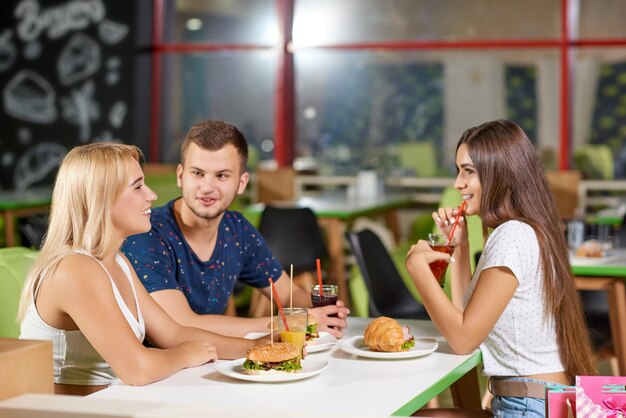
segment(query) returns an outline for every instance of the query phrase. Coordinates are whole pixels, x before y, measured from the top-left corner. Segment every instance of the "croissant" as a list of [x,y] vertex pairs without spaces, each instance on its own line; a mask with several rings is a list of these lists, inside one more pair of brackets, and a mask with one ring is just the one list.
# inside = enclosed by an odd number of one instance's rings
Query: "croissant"
[[380,317],[371,321],[367,327],[364,334],[364,342],[372,351],[389,352],[395,352],[406,351],[410,346],[405,343],[413,341],[413,337],[408,333],[408,329],[405,331],[396,320],[388,317]]

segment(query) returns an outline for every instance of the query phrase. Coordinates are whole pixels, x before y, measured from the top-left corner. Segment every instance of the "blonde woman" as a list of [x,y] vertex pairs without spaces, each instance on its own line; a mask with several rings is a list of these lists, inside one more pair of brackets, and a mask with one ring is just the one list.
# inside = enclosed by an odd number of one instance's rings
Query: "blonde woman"
[[[254,341],[223,336],[199,329],[182,326],[170,318],[145,290],[127,259],[119,250],[125,237],[150,230],[151,203],[156,199],[155,193],[144,184],[144,177],[139,163],[140,151],[134,146],[112,143],[95,143],[74,148],[65,157],[59,170],[54,189],[48,229],[40,255],[29,272],[20,302],[21,338],[51,340],[53,344],[55,389],[57,393],[82,394],[91,393],[121,380],[130,385],[143,385],[162,379],[184,368],[202,365],[217,359],[216,345],[222,358],[241,358]],[[143,345],[144,337],[154,346],[160,348],[149,348]]]

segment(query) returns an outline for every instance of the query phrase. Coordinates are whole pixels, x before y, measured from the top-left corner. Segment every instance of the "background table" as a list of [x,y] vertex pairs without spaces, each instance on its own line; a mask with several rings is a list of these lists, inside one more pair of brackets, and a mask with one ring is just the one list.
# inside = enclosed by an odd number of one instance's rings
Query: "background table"
[[50,207],[52,191],[51,187],[43,187],[39,188],[35,188],[24,191],[6,191],[0,192],[0,216],[2,216],[4,221],[5,246],[9,247],[15,245],[15,230],[16,220],[20,217],[24,217],[39,214],[48,213]]
[[598,264],[598,260],[591,260],[586,263],[578,258],[572,260],[572,270],[575,276],[576,286],[579,290],[606,291],[608,303],[611,334],[613,345],[619,368],[620,375],[626,375],[626,287],[624,282],[626,278],[626,249],[617,249],[613,256]]
[[[299,197],[295,202],[277,202],[272,204],[280,206],[308,207],[314,212],[321,226],[326,229],[327,237],[327,245],[331,264],[330,271],[332,279],[337,283],[339,291],[339,298],[347,303],[350,301],[345,274],[345,250],[343,234],[345,229],[349,229],[356,218],[363,216],[383,215],[396,240],[401,237],[397,212],[399,208],[409,207],[412,201],[410,196],[402,194],[383,194],[371,197],[361,197],[344,193],[331,193],[314,196]],[[243,212],[246,217],[259,217],[266,204],[258,203],[245,208]]]
[[[401,360],[367,359],[344,353],[335,346],[329,350],[310,354],[309,359],[330,361],[328,368],[316,376],[302,380],[284,383],[262,383],[248,382],[224,376],[216,371],[209,365],[184,370],[168,378],[150,385],[139,387],[116,385],[90,396],[98,398],[152,401],[191,406],[209,406],[223,415],[248,410],[253,415],[256,410],[283,415],[290,408],[295,408],[293,416],[297,415],[298,408],[309,412],[318,408],[321,417],[328,413],[346,416],[370,416],[409,415],[426,404],[431,399],[451,385],[458,406],[480,408],[480,398],[476,369],[481,363],[481,353],[477,351],[467,355],[455,355],[430,321],[400,320],[402,324],[410,325],[414,336],[435,337],[440,341],[438,350],[426,356]],[[355,335],[362,335],[364,329],[371,319],[365,318],[350,318],[345,339]]]

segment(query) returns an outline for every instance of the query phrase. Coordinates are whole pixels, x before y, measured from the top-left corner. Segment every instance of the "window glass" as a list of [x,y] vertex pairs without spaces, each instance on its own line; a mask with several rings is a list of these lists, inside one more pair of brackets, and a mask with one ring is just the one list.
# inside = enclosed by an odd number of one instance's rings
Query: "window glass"
[[623,19],[626,15],[626,3],[622,0],[580,0],[579,19],[579,35],[581,39],[590,38],[602,39],[613,38],[626,38],[626,26]]
[[246,137],[250,146],[250,168],[254,169],[259,159],[273,159],[274,117],[274,96],[277,62],[276,54],[267,51],[257,52],[236,52],[168,54],[163,56],[161,109],[162,121],[160,142],[161,152],[161,160],[167,162],[178,162],[180,145],[187,131],[192,124],[205,119],[221,119],[238,127]]
[[295,46],[337,43],[362,42],[378,42],[396,40],[437,40],[552,39],[560,37],[560,0],[384,0],[296,0],[295,5],[293,36]]
[[210,42],[255,44],[264,45],[276,43],[278,37],[278,27],[276,7],[276,0],[235,0],[217,1],[195,0],[167,0],[165,4],[165,15],[163,43],[183,43]]
[[506,51],[370,52],[307,51],[296,55],[298,137],[296,147],[297,157],[312,159],[322,174],[353,174],[363,168],[375,169],[384,174],[416,175],[426,177],[455,175],[454,154],[459,137],[465,129],[496,118],[510,118],[522,126],[536,145],[548,167],[556,166],[559,132],[559,60],[558,51],[541,50]]
[[626,48],[584,48],[577,52],[573,114],[573,163],[582,171],[585,178],[600,179],[626,178]]

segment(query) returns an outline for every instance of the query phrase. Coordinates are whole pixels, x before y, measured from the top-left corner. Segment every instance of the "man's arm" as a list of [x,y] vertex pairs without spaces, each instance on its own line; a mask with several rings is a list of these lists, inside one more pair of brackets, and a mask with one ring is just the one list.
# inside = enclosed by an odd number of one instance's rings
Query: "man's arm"
[[[338,301],[336,305],[332,305],[316,308],[311,308],[312,305],[310,293],[298,286],[293,286],[293,306],[298,307],[309,307],[309,312],[316,318],[321,330],[327,331],[339,339],[343,336],[342,329],[347,327],[347,317],[350,313],[349,309],[345,307],[343,301]],[[283,307],[288,307],[290,298],[290,280],[288,275],[284,271],[274,283],[277,292]],[[268,298],[270,297],[270,286],[258,290]],[[337,315],[336,317],[329,315]]]
[[267,326],[269,322],[269,318],[241,318],[222,315],[202,314],[196,314],[191,308],[184,294],[179,290],[167,289],[154,292],[150,294],[156,302],[175,320],[182,325],[200,328],[216,333],[229,336],[242,337],[251,332],[262,332],[267,331]]

